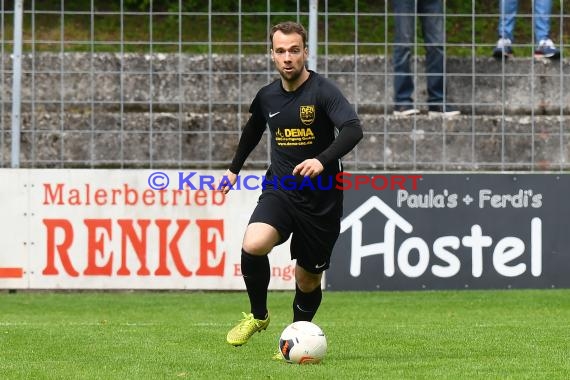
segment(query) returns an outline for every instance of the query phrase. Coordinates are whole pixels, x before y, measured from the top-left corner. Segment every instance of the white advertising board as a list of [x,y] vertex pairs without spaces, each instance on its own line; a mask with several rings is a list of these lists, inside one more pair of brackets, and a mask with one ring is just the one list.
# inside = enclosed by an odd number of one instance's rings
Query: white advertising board
[[[0,199],[2,211],[0,249],[0,288],[9,289],[233,289],[244,289],[240,268],[241,244],[244,232],[261,190],[246,188],[233,190],[227,195],[209,189],[206,183],[213,178],[218,179],[223,175],[223,171],[130,170],[33,169],[1,169]],[[290,261],[289,242],[273,249],[269,256],[272,272],[270,289],[294,289],[294,261]],[[264,174],[259,170],[241,174],[259,178]],[[155,190],[151,188],[161,184],[167,185],[164,190]],[[179,190],[180,183],[185,185]]]

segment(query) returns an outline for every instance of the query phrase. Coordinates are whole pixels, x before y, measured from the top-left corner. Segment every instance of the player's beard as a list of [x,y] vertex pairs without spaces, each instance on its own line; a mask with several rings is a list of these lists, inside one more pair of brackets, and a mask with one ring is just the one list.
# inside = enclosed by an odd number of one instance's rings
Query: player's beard
[[298,81],[302,74],[304,69],[304,65],[299,68],[294,68],[294,70],[290,71],[285,71],[283,68],[279,69],[280,76],[286,81],[290,83],[294,83]]

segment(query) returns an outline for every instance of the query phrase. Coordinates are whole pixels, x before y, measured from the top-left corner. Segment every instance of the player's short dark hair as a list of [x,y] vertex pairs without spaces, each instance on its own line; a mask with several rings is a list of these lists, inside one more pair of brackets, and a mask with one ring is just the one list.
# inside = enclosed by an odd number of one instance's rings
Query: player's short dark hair
[[276,31],[280,31],[286,35],[295,33],[299,34],[302,38],[303,48],[306,47],[307,33],[305,29],[301,24],[291,21],[286,21],[277,24],[273,26],[271,30],[270,37],[271,44],[273,47],[273,37]]

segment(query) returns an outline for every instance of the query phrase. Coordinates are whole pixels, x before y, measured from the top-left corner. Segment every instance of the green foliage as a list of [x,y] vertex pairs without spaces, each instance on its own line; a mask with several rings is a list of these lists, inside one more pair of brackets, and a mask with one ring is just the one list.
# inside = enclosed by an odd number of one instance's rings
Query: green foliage
[[[125,7],[128,9],[132,9],[140,11],[144,11],[148,10],[150,6],[151,0],[124,0]],[[170,1],[166,1],[167,4]],[[166,2],[162,2],[160,3],[164,3]]]
[[[93,0],[44,0],[23,2],[28,12],[33,4],[36,14],[33,20],[30,12],[26,13],[24,20],[25,33],[27,41],[51,41],[35,45],[35,51],[59,51],[62,27],[65,32],[65,51],[117,51],[122,41],[125,52],[177,52],[180,48],[187,53],[254,53],[263,54],[267,52],[267,32],[271,24],[287,19],[295,19],[307,24],[309,0],[208,0],[123,0],[122,8],[128,15],[121,17],[118,13],[121,9],[121,1]],[[320,54],[325,53],[324,41],[327,36],[327,54],[361,54],[390,55],[394,21],[390,14],[391,6],[389,0],[320,0],[319,5],[319,28]],[[497,39],[498,5],[496,1],[480,1],[446,0],[446,55],[451,56],[488,56]],[[532,2],[520,2],[515,32],[516,56],[530,56],[533,49],[531,16]],[[563,21],[568,21],[561,9],[561,2],[554,2],[551,23],[552,37],[555,43],[566,50],[562,43],[570,37],[570,29],[562,27]],[[12,17],[8,12],[4,20],[4,29],[0,33],[9,41],[12,31]],[[94,21],[95,41],[90,44],[89,26],[92,21],[89,15],[82,13],[95,11]],[[5,2],[5,10],[13,9],[13,2]],[[62,10],[63,5],[67,14],[62,18],[57,12]],[[32,39],[32,20],[36,28]]]

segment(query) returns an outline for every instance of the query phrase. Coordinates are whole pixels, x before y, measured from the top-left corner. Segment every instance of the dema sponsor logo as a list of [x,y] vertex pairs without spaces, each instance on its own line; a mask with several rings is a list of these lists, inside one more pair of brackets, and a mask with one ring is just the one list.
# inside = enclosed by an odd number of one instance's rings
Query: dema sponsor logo
[[284,131],[284,136],[287,137],[301,137],[314,138],[314,133],[311,128],[285,128]]
[[288,128],[278,129],[275,134],[275,141],[277,145],[282,146],[296,146],[311,145],[315,139],[315,135],[313,131],[309,126],[305,128]]

